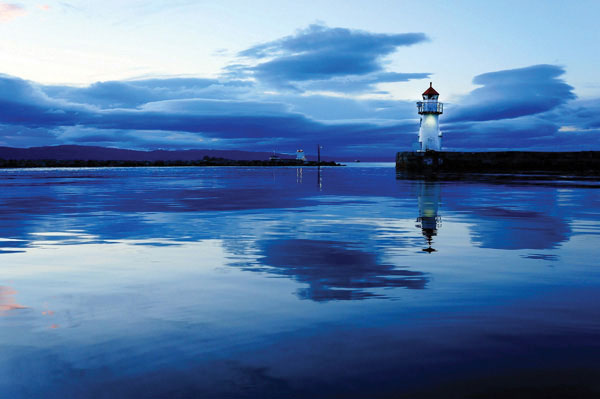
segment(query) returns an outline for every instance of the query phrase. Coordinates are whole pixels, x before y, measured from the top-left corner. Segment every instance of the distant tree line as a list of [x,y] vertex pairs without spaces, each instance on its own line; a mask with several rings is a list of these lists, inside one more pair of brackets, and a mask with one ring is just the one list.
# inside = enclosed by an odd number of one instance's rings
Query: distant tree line
[[[304,161],[293,159],[261,160],[232,160],[205,156],[202,160],[169,160],[165,161],[161,160],[153,161],[117,160],[60,160],[50,159],[30,160],[0,159],[0,168],[41,168],[74,167],[78,168],[87,167],[166,167],[199,166],[316,166],[319,164],[314,161]],[[327,166],[339,166],[339,164],[332,162],[321,162],[320,165]]]

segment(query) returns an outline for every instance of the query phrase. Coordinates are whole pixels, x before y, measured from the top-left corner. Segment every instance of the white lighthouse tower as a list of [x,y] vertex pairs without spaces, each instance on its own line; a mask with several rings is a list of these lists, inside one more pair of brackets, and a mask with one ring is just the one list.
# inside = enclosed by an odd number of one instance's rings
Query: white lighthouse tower
[[420,123],[420,127],[418,139],[420,148],[419,151],[423,152],[428,150],[439,151],[441,150],[441,142],[442,134],[439,129],[439,123],[438,118],[443,112],[443,104],[438,101],[439,93],[432,87],[432,83],[430,81],[430,86],[422,95],[424,101],[417,102],[418,112],[421,116]]

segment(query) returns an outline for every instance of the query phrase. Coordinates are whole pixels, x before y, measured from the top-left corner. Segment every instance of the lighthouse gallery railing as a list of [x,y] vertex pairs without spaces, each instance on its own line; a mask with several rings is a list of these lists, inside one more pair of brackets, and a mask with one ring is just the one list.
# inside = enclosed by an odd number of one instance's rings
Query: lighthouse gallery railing
[[443,112],[443,103],[440,103],[436,101],[424,101],[422,102],[417,102],[418,112],[420,114],[427,113],[431,113],[442,114]]

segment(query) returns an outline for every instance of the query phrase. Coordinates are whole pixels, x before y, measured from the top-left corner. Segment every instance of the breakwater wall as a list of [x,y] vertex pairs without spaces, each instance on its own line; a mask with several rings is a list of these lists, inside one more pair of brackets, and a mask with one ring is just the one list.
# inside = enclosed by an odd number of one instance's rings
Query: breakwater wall
[[540,152],[518,151],[486,152],[446,152],[428,151],[426,152],[398,152],[396,158],[396,169],[400,171],[415,172],[481,173],[523,173],[546,172],[563,172],[600,175],[600,151],[560,152]]

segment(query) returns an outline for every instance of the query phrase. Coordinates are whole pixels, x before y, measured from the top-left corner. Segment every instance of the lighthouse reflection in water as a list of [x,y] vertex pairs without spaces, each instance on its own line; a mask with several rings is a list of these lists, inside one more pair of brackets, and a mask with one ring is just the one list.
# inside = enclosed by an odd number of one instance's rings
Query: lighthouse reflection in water
[[424,237],[426,238],[428,247],[422,250],[428,253],[436,252],[436,250],[432,247],[433,239],[437,234],[438,229],[441,227],[441,218],[439,215],[438,211],[441,198],[440,191],[441,191],[439,182],[429,181],[422,181],[417,183],[417,190],[419,213],[416,227],[420,228]]

